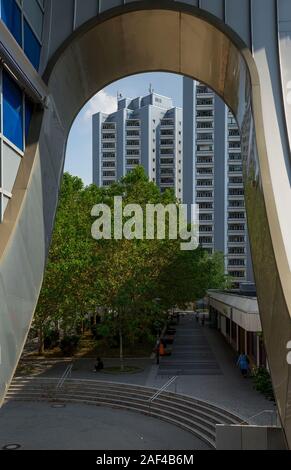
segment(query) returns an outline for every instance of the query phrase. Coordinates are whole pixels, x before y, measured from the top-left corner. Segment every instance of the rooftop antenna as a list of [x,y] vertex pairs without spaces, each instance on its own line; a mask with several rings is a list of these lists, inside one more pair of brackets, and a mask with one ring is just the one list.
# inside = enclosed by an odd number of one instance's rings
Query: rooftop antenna
[[154,91],[152,84],[150,83],[149,89],[149,93],[151,94],[155,92]]

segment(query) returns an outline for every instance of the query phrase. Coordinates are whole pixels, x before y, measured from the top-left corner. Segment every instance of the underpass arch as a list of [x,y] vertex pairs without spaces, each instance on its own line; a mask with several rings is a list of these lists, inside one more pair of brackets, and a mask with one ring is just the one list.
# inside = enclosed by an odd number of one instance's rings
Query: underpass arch
[[[22,330],[16,332],[16,339],[13,346],[17,353],[7,344],[12,353],[6,375],[6,389],[10,381],[24,344],[36,305],[41,286],[53,226],[64,162],[67,140],[72,123],[80,110],[89,99],[104,87],[117,80],[137,73],[161,71],[177,73],[200,81],[214,90],[225,102],[236,117],[242,136],[242,151],[245,167],[245,180],[246,202],[251,245],[264,337],[281,420],[291,446],[291,417],[290,406],[291,372],[286,360],[286,345],[291,336],[291,276],[278,217],[267,155],[261,99],[261,86],[256,64],[248,48],[234,31],[213,15],[197,8],[174,2],[143,2],[115,8],[88,22],[75,31],[56,52],[50,61],[43,77],[49,91],[45,108],[35,113],[28,147],[14,186],[14,197],[9,204],[4,223],[0,228],[0,274],[5,277],[11,265],[20,272],[26,268],[30,275]],[[7,306],[12,305],[14,297],[3,290],[3,295],[7,297]],[[15,293],[15,312],[20,311]],[[13,329],[7,313],[9,332]]]

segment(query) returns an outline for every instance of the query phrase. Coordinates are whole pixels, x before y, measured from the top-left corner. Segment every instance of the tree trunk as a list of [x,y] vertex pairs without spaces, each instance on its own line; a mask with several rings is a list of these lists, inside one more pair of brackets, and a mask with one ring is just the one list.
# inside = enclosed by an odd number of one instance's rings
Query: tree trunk
[[40,326],[38,336],[38,341],[39,339],[38,346],[38,355],[40,356],[44,354],[44,339],[43,328],[44,327]]
[[123,373],[124,370],[124,363],[123,346],[123,334],[121,324],[119,328],[120,347],[120,368]]

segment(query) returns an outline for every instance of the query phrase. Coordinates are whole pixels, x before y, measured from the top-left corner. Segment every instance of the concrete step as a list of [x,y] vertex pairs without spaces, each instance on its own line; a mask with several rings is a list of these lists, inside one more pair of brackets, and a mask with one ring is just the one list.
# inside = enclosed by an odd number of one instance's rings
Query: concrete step
[[[74,390],[74,392],[83,393],[98,393],[98,391],[105,393],[116,393],[114,394],[127,393],[133,397],[136,395],[140,398],[147,399],[151,398],[157,390],[146,387],[124,384],[96,381],[90,381],[68,380],[64,386],[68,390]],[[223,419],[228,418],[230,422],[237,423],[243,419],[235,415],[212,404],[187,396],[170,392],[163,392],[163,393],[159,400],[170,400],[178,405],[198,408],[202,410],[210,410],[214,415],[215,413],[217,419]],[[50,393],[54,393],[58,379],[51,380],[47,383],[46,381],[40,381],[35,379],[32,381],[20,381],[23,383],[19,388],[19,381],[14,381],[8,393],[7,398],[11,397],[28,390],[34,393],[42,393],[46,391]],[[25,382],[25,388],[22,386]]]

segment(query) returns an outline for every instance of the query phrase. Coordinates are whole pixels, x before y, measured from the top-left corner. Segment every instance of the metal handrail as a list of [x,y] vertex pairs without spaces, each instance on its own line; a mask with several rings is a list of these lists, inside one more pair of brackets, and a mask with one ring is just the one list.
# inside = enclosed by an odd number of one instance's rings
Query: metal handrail
[[275,425],[273,424],[274,422],[272,418],[272,422],[272,426],[276,426],[277,424],[278,415],[276,411],[277,410],[264,410],[248,418],[240,423],[241,424],[245,424],[250,425],[250,421],[255,418],[256,418],[265,414],[269,414],[273,416],[272,417],[275,415],[276,419],[276,423]]
[[178,376],[174,376],[155,393],[148,401],[149,409],[149,414],[151,411],[151,406],[154,401],[166,390],[178,379]]
[[61,377],[56,387],[57,390],[61,389],[63,386],[68,377],[71,376],[73,367],[73,361],[72,363],[68,365],[64,373]]

